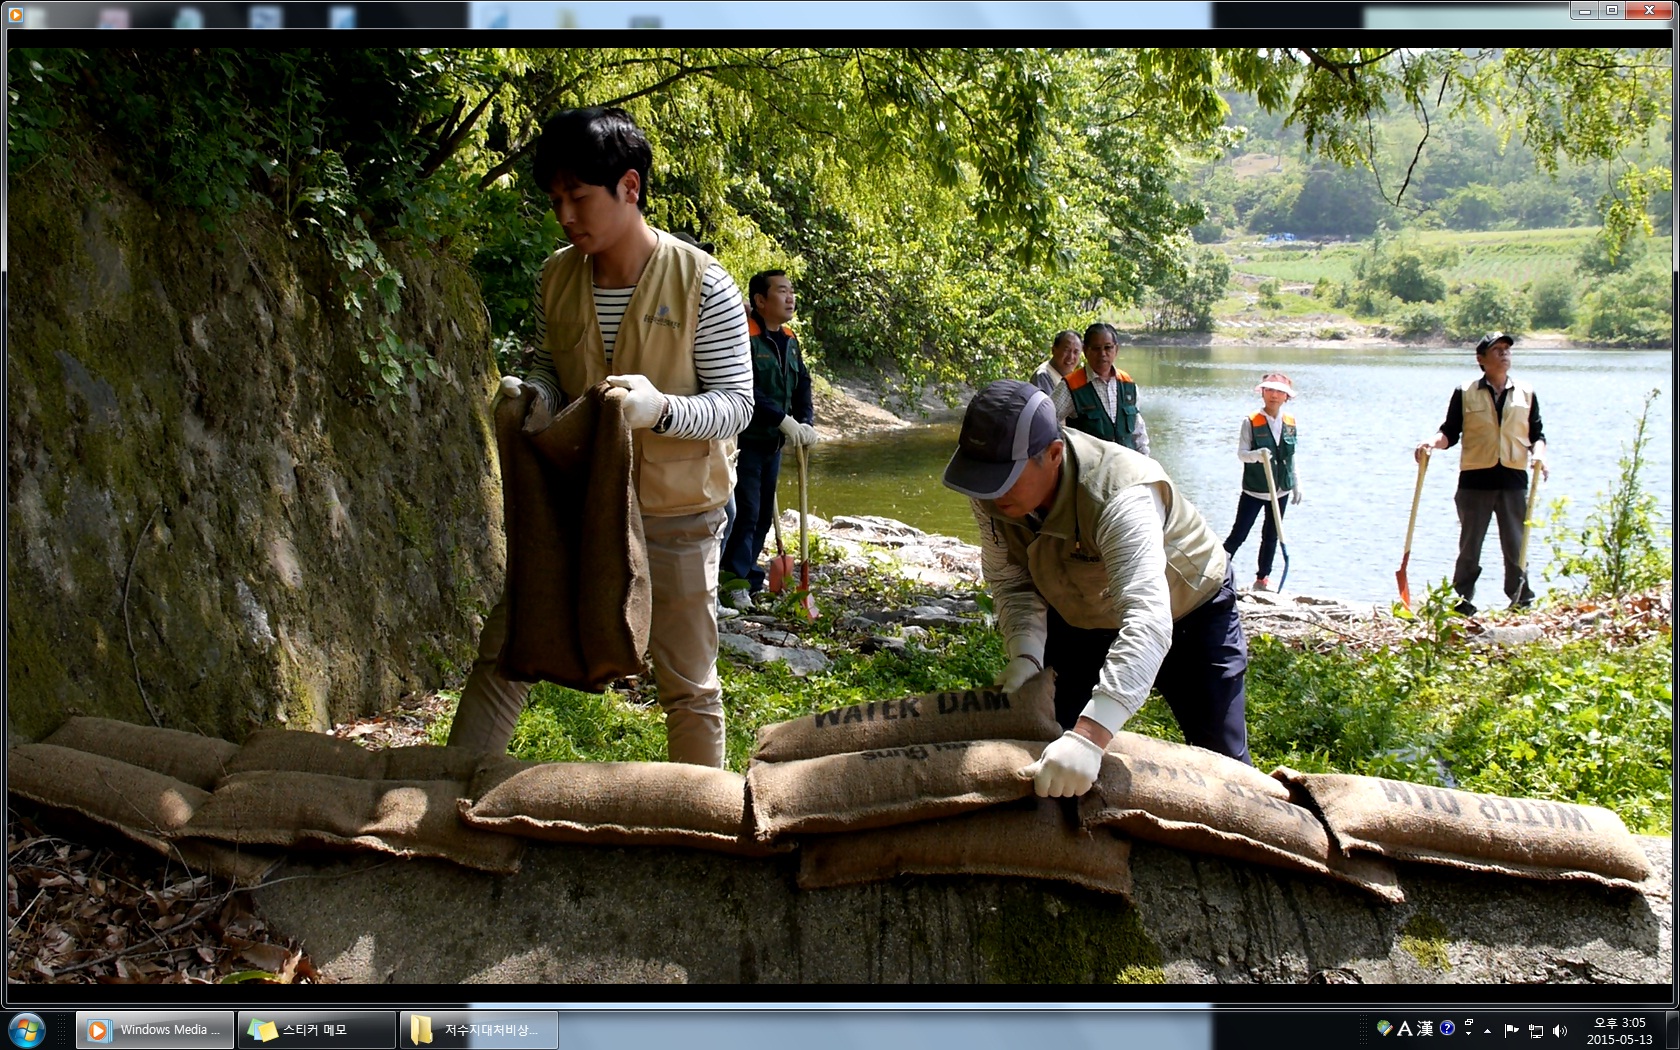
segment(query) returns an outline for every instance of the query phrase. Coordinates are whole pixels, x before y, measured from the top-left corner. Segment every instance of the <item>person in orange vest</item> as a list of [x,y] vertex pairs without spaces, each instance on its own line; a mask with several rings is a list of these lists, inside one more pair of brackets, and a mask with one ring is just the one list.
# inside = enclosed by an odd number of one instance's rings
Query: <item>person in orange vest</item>
[[811,376],[802,359],[799,340],[787,324],[795,313],[795,293],[790,279],[783,270],[765,270],[751,276],[748,291],[751,308],[749,331],[754,377],[755,405],[751,422],[738,438],[737,482],[734,491],[736,513],[723,548],[721,582],[746,581],[746,589],[738,585],[720,591],[720,599],[733,610],[751,606],[751,596],[765,589],[766,573],[756,564],[771,527],[783,447],[809,448],[819,440],[814,424]]
[[1420,443],[1414,451],[1414,460],[1463,440],[1455,504],[1461,525],[1459,549],[1452,584],[1460,599],[1456,609],[1466,617],[1477,612],[1472,600],[1481,570],[1480,557],[1490,518],[1496,519],[1504,561],[1504,591],[1514,609],[1528,608],[1535,597],[1520,559],[1530,468],[1537,466],[1543,479],[1550,475],[1545,462],[1547,448],[1537,399],[1531,386],[1509,377],[1513,338],[1504,332],[1491,332],[1477,344],[1476,355],[1483,374],[1452,392],[1445,421],[1431,440]]
[[[721,768],[724,757],[724,711],[718,675],[717,578],[727,499],[733,486],[732,440],[752,418],[753,388],[746,319],[735,282],[709,254],[645,222],[652,147],[631,116],[622,109],[597,107],[563,112],[545,124],[534,149],[533,171],[570,243],[547,258],[537,285],[537,354],[528,376],[502,378],[503,397],[522,396],[525,385],[537,391],[524,426],[541,431],[561,408],[603,380],[628,391],[622,410],[632,435],[638,494],[652,583],[650,650],[671,760]],[[505,596],[487,618],[447,743],[484,750],[506,749],[530,686],[503,678],[495,668],[508,626]]]
[[1277,544],[1277,524],[1269,513],[1270,495],[1262,461],[1270,459],[1274,483],[1279,493],[1278,514],[1282,516],[1291,502],[1298,504],[1302,499],[1299,474],[1294,461],[1297,439],[1295,418],[1280,409],[1295,396],[1290,378],[1282,373],[1268,373],[1254,390],[1262,396],[1264,407],[1240,424],[1237,458],[1244,463],[1242,486],[1236,518],[1223,547],[1232,557],[1247,539],[1257,516],[1262,518],[1262,533],[1254,591],[1269,591],[1269,579]]
[[1146,426],[1137,405],[1138,396],[1136,383],[1128,374],[1115,368],[1114,361],[1118,346],[1118,334],[1112,325],[1100,322],[1088,327],[1082,340],[1086,367],[1069,373],[1051,392],[1058,418],[1071,428],[1149,455],[1149,441]]
[[1052,394],[1057,383],[1061,382],[1076,369],[1083,346],[1080,334],[1070,329],[1057,333],[1053,340],[1049,358],[1038,366],[1030,379],[1031,383],[1047,394]]

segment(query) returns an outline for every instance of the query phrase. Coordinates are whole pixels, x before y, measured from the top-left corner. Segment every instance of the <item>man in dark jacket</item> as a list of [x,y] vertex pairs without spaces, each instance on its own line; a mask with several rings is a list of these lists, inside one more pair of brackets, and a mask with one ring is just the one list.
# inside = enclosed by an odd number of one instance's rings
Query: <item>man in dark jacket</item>
[[[765,588],[765,572],[756,564],[771,526],[782,446],[807,447],[816,444],[810,374],[804,365],[797,338],[786,325],[796,311],[793,284],[783,270],[768,270],[756,274],[749,280],[749,332],[754,378],[754,409],[751,422],[738,438],[739,453],[735,491],[736,515],[723,548],[720,599],[733,607],[742,608],[750,603],[750,595]],[[746,580],[748,588],[727,586],[736,580]]]

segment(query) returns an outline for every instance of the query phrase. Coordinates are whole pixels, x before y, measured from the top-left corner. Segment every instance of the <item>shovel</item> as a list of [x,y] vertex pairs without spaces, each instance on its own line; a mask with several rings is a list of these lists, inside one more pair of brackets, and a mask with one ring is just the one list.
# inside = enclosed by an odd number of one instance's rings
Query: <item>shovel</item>
[[1520,571],[1524,572],[1526,584],[1527,553],[1537,496],[1541,481],[1540,465],[1536,463],[1533,468],[1525,512],[1524,524],[1518,562]]
[[1417,477],[1406,534],[1402,562],[1396,574],[1401,602],[1405,608],[1411,609],[1411,600],[1407,570],[1415,525],[1423,485],[1428,463],[1430,459],[1430,453],[1427,449],[1419,460]]
[[1260,459],[1267,482],[1278,545],[1283,557],[1283,571],[1275,591],[1282,592],[1289,569],[1289,557],[1284,537],[1281,512],[1278,501],[1278,496],[1271,467],[1270,456]]
[[793,577],[794,569],[793,556],[786,551],[778,506],[773,492],[772,512],[777,552],[777,556],[770,561],[767,577],[767,589],[771,594],[780,595],[789,588]]
[[814,621],[819,615],[810,591],[810,574],[807,519],[808,513],[807,490],[808,467],[806,449],[802,445],[796,449],[797,454],[800,521],[800,544],[799,587],[796,593],[799,599],[799,607],[806,619]]

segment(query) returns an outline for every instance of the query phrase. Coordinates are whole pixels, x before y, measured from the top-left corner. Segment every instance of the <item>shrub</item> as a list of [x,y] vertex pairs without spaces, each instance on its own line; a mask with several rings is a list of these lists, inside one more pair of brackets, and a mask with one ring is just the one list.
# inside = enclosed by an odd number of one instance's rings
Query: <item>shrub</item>
[[1527,305],[1520,294],[1498,282],[1486,282],[1468,288],[1452,308],[1450,334],[1455,338],[1466,340],[1474,339],[1490,330],[1501,330],[1516,336],[1527,328]]
[[1444,310],[1437,305],[1425,303],[1415,303],[1401,308],[1393,318],[1393,329],[1403,338],[1414,339],[1432,336],[1442,333],[1445,329],[1446,319]]
[[1547,579],[1560,575],[1581,579],[1584,594],[1618,596],[1662,584],[1671,578],[1672,547],[1671,531],[1660,529],[1657,518],[1658,498],[1644,488],[1640,475],[1644,466],[1647,423],[1651,404],[1661,393],[1653,389],[1646,399],[1631,447],[1625,445],[1618,477],[1610,493],[1599,493],[1599,502],[1588,515],[1585,526],[1576,534],[1557,528],[1568,501],[1555,500],[1552,511],[1554,564],[1546,569]]
[[1259,304],[1263,309],[1276,310],[1282,308],[1282,301],[1280,293],[1280,283],[1275,277],[1262,283],[1259,287]]
[[1580,328],[1585,337],[1596,342],[1614,345],[1667,346],[1672,340],[1673,321],[1669,274],[1644,269],[1609,277],[1586,295],[1581,309]]
[[1574,322],[1576,315],[1576,298],[1573,279],[1563,274],[1550,274],[1535,281],[1530,290],[1531,322],[1537,328],[1567,328]]

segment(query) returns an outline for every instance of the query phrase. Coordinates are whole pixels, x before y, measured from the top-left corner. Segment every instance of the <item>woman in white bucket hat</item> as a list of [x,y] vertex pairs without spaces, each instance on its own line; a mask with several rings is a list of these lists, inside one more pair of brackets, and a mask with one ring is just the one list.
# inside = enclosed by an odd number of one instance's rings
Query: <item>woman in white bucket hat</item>
[[1239,427],[1238,458],[1244,464],[1242,486],[1236,518],[1224,545],[1227,554],[1233,556],[1246,540],[1257,517],[1263,517],[1262,532],[1254,591],[1270,590],[1270,576],[1278,540],[1276,523],[1266,511],[1271,501],[1262,461],[1269,458],[1275,484],[1280,493],[1277,513],[1282,514],[1288,504],[1301,502],[1300,476],[1294,461],[1297,438],[1295,418],[1281,409],[1295,394],[1291,379],[1280,371],[1265,374],[1255,389],[1263,398],[1263,409],[1244,419]]

